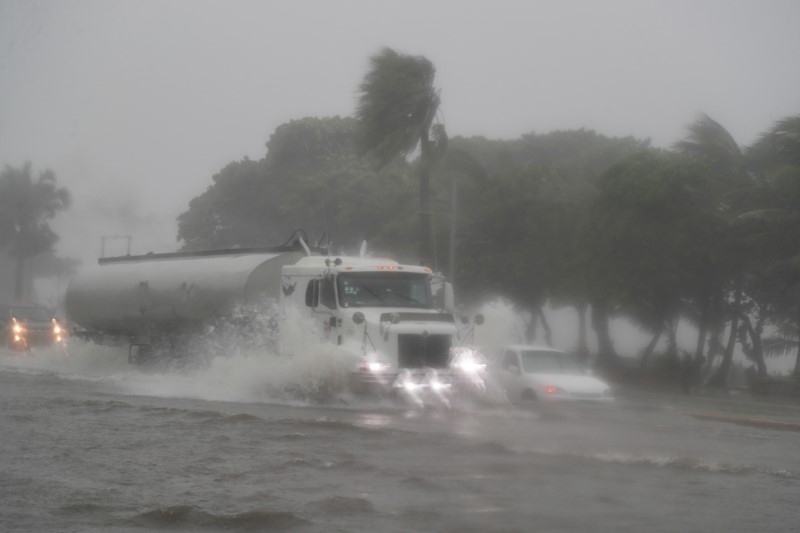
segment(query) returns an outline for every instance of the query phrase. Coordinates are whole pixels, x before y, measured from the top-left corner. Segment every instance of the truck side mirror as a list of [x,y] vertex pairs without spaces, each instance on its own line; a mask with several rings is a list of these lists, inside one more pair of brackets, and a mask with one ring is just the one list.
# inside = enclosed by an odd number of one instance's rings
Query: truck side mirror
[[455,308],[454,299],[454,291],[452,283],[448,282],[444,282],[443,310],[450,312],[453,312]]

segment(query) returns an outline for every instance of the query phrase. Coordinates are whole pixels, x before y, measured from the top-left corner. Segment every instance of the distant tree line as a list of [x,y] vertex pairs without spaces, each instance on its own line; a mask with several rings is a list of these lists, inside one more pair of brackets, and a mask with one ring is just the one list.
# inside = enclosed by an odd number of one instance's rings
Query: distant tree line
[[[531,133],[514,140],[448,137],[434,118],[440,102],[428,60],[382,51],[376,55],[362,85],[356,118],[304,118],[277,127],[262,159],[232,162],[213,177],[213,184],[178,217],[178,237],[187,249],[278,244],[299,227],[320,239],[331,237],[334,251],[355,250],[362,240],[406,261],[423,261],[453,276],[461,302],[474,302],[499,294],[530,314],[549,336],[544,305],[573,306],[579,315],[577,352],[588,356],[587,330],[592,329],[597,340],[596,364],[612,372],[620,366],[609,324],[612,317],[625,317],[652,334],[652,340],[638,356],[641,369],[694,367],[713,386],[724,387],[737,343],[762,375],[766,373],[765,357],[799,349],[800,318],[800,116],[787,117],[763,133],[752,146],[741,147],[721,125],[703,114],[689,126],[686,136],[667,151],[631,137],[613,138],[588,130]],[[698,331],[696,346],[689,354],[678,347],[677,332],[680,321],[689,321]],[[408,98],[380,81],[384,75],[410,90]],[[667,352],[656,358],[654,350],[664,338]],[[387,108],[390,120],[374,114]]]

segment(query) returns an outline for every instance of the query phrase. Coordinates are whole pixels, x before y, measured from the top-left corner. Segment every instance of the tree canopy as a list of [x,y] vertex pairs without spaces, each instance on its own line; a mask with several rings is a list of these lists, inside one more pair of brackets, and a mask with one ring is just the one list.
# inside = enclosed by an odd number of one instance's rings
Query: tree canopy
[[50,170],[43,171],[34,179],[31,163],[27,163],[21,167],[6,166],[0,176],[0,247],[7,247],[8,252],[17,260],[15,280],[15,298],[20,301],[24,296],[24,269],[26,260],[51,250],[58,239],[58,235],[51,229],[50,222],[58,212],[68,208],[71,199],[67,189],[58,187],[55,174]]

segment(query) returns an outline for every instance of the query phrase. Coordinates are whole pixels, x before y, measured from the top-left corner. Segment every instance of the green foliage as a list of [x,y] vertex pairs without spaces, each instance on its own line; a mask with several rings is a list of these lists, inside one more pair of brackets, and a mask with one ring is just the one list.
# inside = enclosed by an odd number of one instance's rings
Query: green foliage
[[440,103],[439,92],[434,86],[435,69],[432,63],[424,57],[400,54],[389,48],[385,48],[370,58],[370,67],[359,88],[359,98],[356,114],[360,124],[358,141],[362,154],[373,154],[383,166],[398,156],[404,157],[410,155],[420,143],[422,139],[427,137]]
[[[675,332],[680,319],[692,320],[715,346],[727,322],[739,333],[729,338],[725,361],[738,341],[756,363],[770,353],[791,347],[768,340],[768,326],[795,332],[800,319],[800,178],[797,116],[781,121],[752,147],[743,151],[720,124],[701,114],[673,150],[658,150],[635,138],[611,138],[586,130],[533,133],[511,140],[491,140],[481,137],[448,139],[445,130],[432,122],[440,101],[433,87],[433,68],[429,61],[384,51],[373,59],[373,68],[363,80],[358,118],[308,118],[281,125],[270,138],[265,159],[231,163],[213,178],[213,184],[179,217],[180,237],[189,248],[275,244],[300,227],[314,235],[333,235],[334,251],[355,250],[362,239],[370,240],[370,247],[413,263],[419,255],[414,254],[415,214],[429,208],[434,245],[428,257],[443,265],[449,235],[451,195],[457,182],[459,213],[455,271],[461,302],[501,295],[535,315],[547,303],[593,309],[592,319],[605,363],[615,358],[608,326],[609,316],[623,315],[654,334],[667,331],[669,365],[676,364]],[[420,146],[420,160],[411,165],[404,158]],[[379,160],[379,171],[364,154],[366,150]],[[703,361],[703,337],[694,361]],[[428,204],[420,202],[429,179]]]
[[55,174],[48,169],[39,174],[38,179],[34,179],[31,164],[27,162],[22,168],[7,166],[0,175],[0,247],[7,247],[10,254],[17,258],[17,271],[15,285],[15,298],[20,299],[23,295],[23,270],[25,260],[51,250],[59,236],[52,230],[49,223],[59,211],[67,209],[70,203],[70,195],[66,188],[58,188]]
[[59,237],[52,231],[48,222],[60,211],[66,209],[70,203],[70,195],[66,189],[57,187],[56,175],[48,169],[40,173],[38,179],[33,178],[31,164],[27,162],[22,168],[15,168],[7,165],[0,175],[0,245],[8,245],[12,255],[19,257],[30,257],[51,249]]
[[[309,235],[319,238],[326,234],[333,238],[335,246],[355,248],[365,239],[378,246],[399,235],[406,235],[409,229],[397,230],[397,220],[407,224],[408,214],[413,212],[413,188],[407,176],[408,167],[399,161],[377,172],[358,155],[355,142],[356,124],[355,119],[334,117],[296,120],[279,126],[269,140],[266,157],[258,161],[246,159],[231,163],[214,176],[212,186],[190,202],[189,209],[178,217],[178,239],[184,241],[184,249],[200,249],[275,245],[282,242],[296,229],[305,229]],[[375,224],[383,218],[388,224]]]
[[419,264],[432,265],[434,259],[430,177],[434,166],[443,158],[448,146],[448,139],[444,125],[433,123],[440,104],[439,91],[434,87],[435,69],[430,61],[423,57],[400,54],[389,48],[384,48],[370,59],[370,67],[359,88],[359,97],[356,113],[358,124],[358,143],[364,156],[368,154],[378,159],[380,169],[392,161],[407,157],[419,146],[420,155],[416,168],[419,181]]

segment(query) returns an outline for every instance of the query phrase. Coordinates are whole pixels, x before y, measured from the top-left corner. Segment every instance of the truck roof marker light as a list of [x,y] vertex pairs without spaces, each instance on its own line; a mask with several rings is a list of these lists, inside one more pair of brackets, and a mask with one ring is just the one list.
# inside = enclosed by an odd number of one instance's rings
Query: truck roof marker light
[[390,265],[390,266],[387,267],[388,271],[389,269],[390,271],[395,269],[395,267]]
[[377,266],[377,268],[376,266],[377,270],[383,270],[384,268],[384,266]]
[[344,270],[351,271],[352,271],[353,267],[352,266],[348,266],[344,268],[346,269]]

